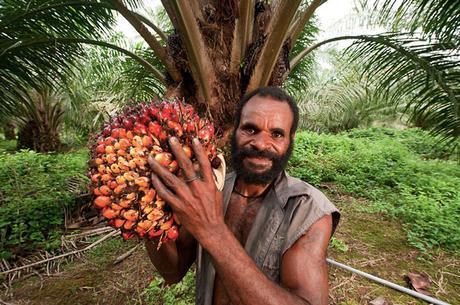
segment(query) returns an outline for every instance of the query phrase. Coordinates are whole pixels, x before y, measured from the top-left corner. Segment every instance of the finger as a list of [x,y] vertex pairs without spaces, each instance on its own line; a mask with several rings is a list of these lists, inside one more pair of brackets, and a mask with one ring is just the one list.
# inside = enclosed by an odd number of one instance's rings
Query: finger
[[157,192],[157,193],[162,199],[170,204],[173,209],[176,209],[180,203],[181,202],[174,193],[172,193],[160,179],[158,176],[152,173],[151,176],[151,181],[153,186]]
[[152,156],[149,156],[148,159],[149,164],[153,174],[157,175],[166,186],[171,189],[177,194],[179,189],[184,189],[185,185],[182,181],[170,172],[153,158]]
[[196,156],[201,169],[204,180],[204,181],[209,182],[214,182],[213,177],[213,175],[210,161],[209,160],[207,154],[204,149],[200,142],[197,138],[194,138],[192,142],[192,146]]
[[171,150],[177,161],[180,168],[181,168],[186,179],[189,179],[196,176],[196,173],[194,169],[193,164],[189,158],[186,155],[179,141],[175,137],[171,137],[169,141],[169,143]]

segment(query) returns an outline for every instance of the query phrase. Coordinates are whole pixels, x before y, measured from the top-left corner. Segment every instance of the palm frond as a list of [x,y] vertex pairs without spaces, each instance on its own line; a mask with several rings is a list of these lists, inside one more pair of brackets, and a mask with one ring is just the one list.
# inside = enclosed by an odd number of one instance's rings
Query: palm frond
[[[315,60],[314,56],[309,56],[300,61],[293,69],[289,71],[283,86],[292,96],[302,96],[311,78],[313,65]],[[314,41],[319,31],[316,18],[312,18],[303,29],[298,38],[290,53],[290,58],[297,56],[304,49],[311,45]]]
[[378,22],[383,25],[390,25],[394,30],[397,29],[413,33],[418,32],[422,32],[425,38],[435,38],[438,40],[446,42],[455,42],[459,47],[460,37],[460,3],[456,0],[428,0],[406,1],[385,0],[369,1],[364,0],[363,3],[364,8],[374,11]]
[[458,46],[453,43],[428,42],[408,35],[388,33],[371,37],[366,41],[357,41],[348,49],[352,60],[362,63],[365,72],[376,85],[376,90],[383,93],[388,91],[406,93],[412,93],[411,98],[407,105],[407,111],[413,119],[423,120],[424,127],[441,136],[446,143],[455,143],[460,135],[460,55],[456,49]]

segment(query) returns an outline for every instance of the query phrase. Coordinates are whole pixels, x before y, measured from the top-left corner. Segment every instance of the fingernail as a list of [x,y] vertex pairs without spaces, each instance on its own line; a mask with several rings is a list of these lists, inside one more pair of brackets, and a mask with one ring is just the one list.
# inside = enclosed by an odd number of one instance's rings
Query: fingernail
[[200,142],[198,138],[193,138],[193,143],[196,145],[200,144]]
[[176,144],[178,141],[176,137],[171,137],[169,140],[171,144]]

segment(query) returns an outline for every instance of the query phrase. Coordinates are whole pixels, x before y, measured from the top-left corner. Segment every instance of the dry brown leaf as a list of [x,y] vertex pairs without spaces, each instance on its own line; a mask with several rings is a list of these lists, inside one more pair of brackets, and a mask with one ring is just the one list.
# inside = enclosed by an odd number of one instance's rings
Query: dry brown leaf
[[432,296],[432,294],[428,291],[429,287],[430,289],[431,283],[427,275],[414,272],[410,272],[404,277],[406,281],[410,286],[412,288],[416,291],[423,294],[430,296]]

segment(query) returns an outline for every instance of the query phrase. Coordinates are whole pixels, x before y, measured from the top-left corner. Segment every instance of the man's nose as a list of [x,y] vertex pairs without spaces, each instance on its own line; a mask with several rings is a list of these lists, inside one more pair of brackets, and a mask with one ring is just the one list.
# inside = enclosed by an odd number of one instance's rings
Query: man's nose
[[259,133],[255,135],[254,136],[250,144],[251,144],[251,147],[259,151],[265,151],[269,149],[270,147],[270,139],[268,136],[263,133]]

